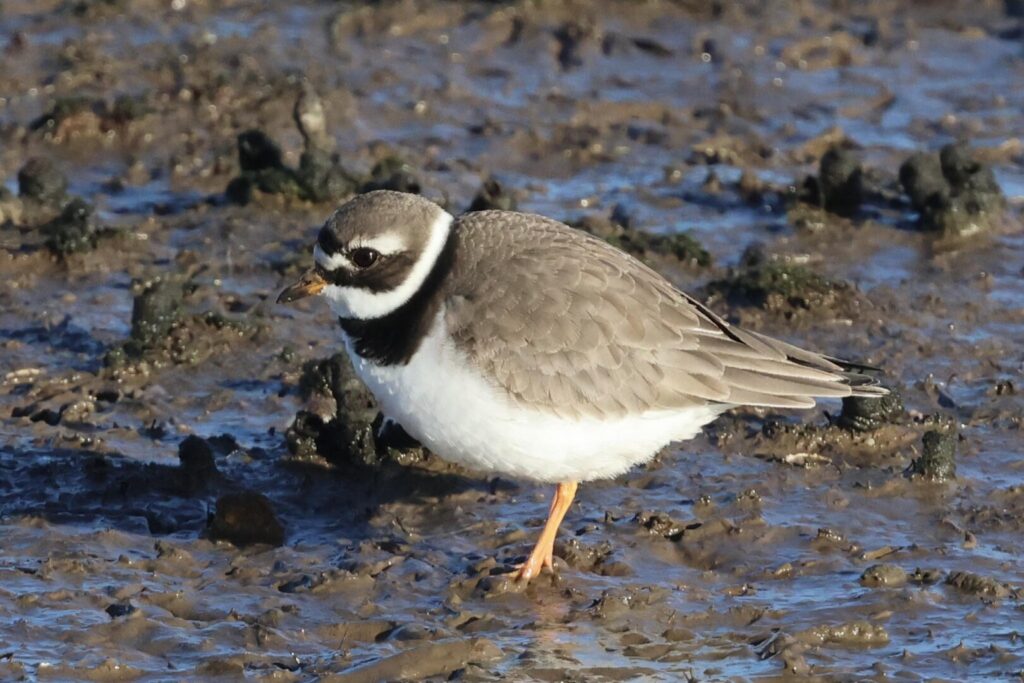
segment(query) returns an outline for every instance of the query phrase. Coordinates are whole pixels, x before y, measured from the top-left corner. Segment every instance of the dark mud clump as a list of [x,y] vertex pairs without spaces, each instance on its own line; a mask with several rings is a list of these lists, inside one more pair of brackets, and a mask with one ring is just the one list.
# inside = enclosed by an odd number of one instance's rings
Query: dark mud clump
[[229,182],[225,192],[226,197],[235,204],[246,204],[252,200],[255,191],[313,202],[336,201],[351,195],[358,189],[360,181],[341,165],[338,155],[334,152],[335,142],[327,131],[326,111],[320,97],[305,81],[293,108],[293,120],[303,138],[303,149],[297,170],[284,165],[281,148],[263,131],[252,129],[239,134],[237,141],[240,175]]
[[75,198],[66,204],[58,216],[41,226],[41,231],[46,237],[46,246],[57,255],[64,256],[93,249],[96,245],[100,232],[96,224],[93,209],[87,202],[79,198]]
[[302,153],[296,175],[303,189],[301,197],[313,202],[325,202],[342,198],[354,194],[358,183],[356,179],[336,162],[331,154],[320,148],[308,147]]
[[596,36],[596,27],[593,20],[585,17],[568,21],[554,30],[553,34],[557,43],[556,58],[562,70],[567,71],[582,66],[584,62],[583,50],[585,45]]
[[[75,95],[57,96],[48,111],[29,123],[28,129],[49,142],[60,144],[75,140],[116,139],[119,134],[125,133],[129,124],[142,118],[155,109],[143,94],[121,94],[111,100]],[[69,65],[79,60],[69,57]],[[79,52],[74,48],[68,48],[70,53]]]
[[125,351],[130,355],[137,356],[160,345],[166,338],[182,314],[182,304],[185,292],[183,279],[175,276],[161,276],[136,284],[137,293],[133,302],[130,339],[125,346]]
[[735,447],[751,450],[760,458],[793,466],[811,468],[824,463],[854,466],[910,475],[905,456],[920,442],[922,431],[944,429],[949,420],[940,414],[911,414],[904,409],[899,399],[887,400],[888,396],[871,399],[844,400],[844,412],[824,424],[790,423],[772,416],[765,420],[760,431],[746,439],[737,440]]
[[633,573],[631,568],[625,562],[615,562],[610,559],[614,552],[614,546],[608,541],[591,544],[584,543],[577,538],[571,538],[556,545],[556,555],[563,560],[571,567],[579,571],[586,571],[607,576],[627,576]]
[[134,614],[138,609],[128,602],[111,603],[104,611],[113,619],[123,618]]
[[808,177],[804,184],[804,201],[841,216],[853,216],[858,210],[864,198],[864,175],[859,157],[850,150],[834,146],[823,155],[819,163],[819,175]]
[[709,267],[712,262],[710,253],[693,237],[686,233],[677,233],[669,235],[648,233],[640,231],[625,231],[607,241],[628,253],[643,257],[651,254],[664,257],[670,257],[682,263],[700,267]]
[[335,462],[371,465],[378,463],[371,426],[377,413],[373,396],[359,384],[345,355],[340,353],[328,358],[305,362],[299,382],[300,394],[306,402],[308,409],[300,411],[285,435],[290,452],[300,456],[322,455]]
[[517,202],[514,194],[506,189],[496,178],[487,178],[474,197],[467,211],[472,212],[490,210],[496,210],[513,211],[517,209]]
[[906,414],[902,398],[899,392],[890,388],[890,393],[881,397],[874,397],[852,396],[844,398],[842,402],[842,410],[837,420],[837,425],[845,429],[856,432],[868,432],[873,431],[885,424],[899,423],[905,418]]
[[[19,201],[18,210],[10,213],[15,222],[30,226],[37,226],[46,248],[61,258],[95,248],[100,238],[114,232],[97,224],[94,207],[82,198],[68,196],[68,180],[58,166],[46,158],[36,157],[26,162],[18,172]],[[0,215],[6,215],[8,211],[0,210]]]
[[238,146],[239,164],[243,173],[253,173],[284,168],[281,149],[269,136],[259,130],[252,129],[239,134],[237,140]]
[[956,478],[956,466],[955,453],[958,436],[955,431],[930,430],[923,435],[922,440],[923,450],[921,456],[913,461],[907,471],[909,476],[936,482],[944,482]]
[[19,171],[17,177],[20,197],[27,200],[38,202],[43,205],[56,206],[61,206],[67,197],[68,181],[62,171],[50,160],[43,158],[35,157],[25,163]]
[[922,230],[938,233],[944,237],[964,237],[992,230],[1002,218],[1006,202],[992,170],[974,158],[969,147],[964,143],[945,145],[938,155],[921,153],[913,155],[901,166],[899,174],[901,183],[919,217],[918,224]]
[[334,463],[362,468],[379,466],[384,463],[407,465],[422,461],[427,455],[400,427],[383,419],[371,394],[357,378],[346,355],[339,353],[325,359],[307,362],[304,367],[299,386],[300,393],[307,404],[307,408],[299,411],[286,433],[286,441],[291,454],[303,457],[319,455]]
[[[793,466],[811,468],[824,463],[844,464],[899,473],[907,471],[906,453],[913,450],[925,431],[945,429],[949,419],[939,413],[925,414],[906,411],[901,390],[890,385],[886,387],[890,393],[880,397],[848,397],[843,399],[841,414],[828,416],[828,421],[820,425],[809,421],[791,423],[780,417],[770,416],[764,420],[758,432],[736,442],[736,447],[753,452],[760,458]],[[873,372],[873,368],[863,366],[864,372]]]
[[153,109],[150,105],[145,96],[141,95],[122,94],[115,97],[111,105],[107,108],[106,117],[109,122],[116,124],[124,124],[141,119],[148,114],[152,113]]
[[203,287],[193,278],[202,267],[190,266],[183,270],[163,273],[146,279],[136,280],[133,284],[134,297],[129,338],[122,344],[111,349],[104,357],[104,365],[117,369],[169,364],[178,365],[190,365],[198,363],[215,353],[231,349],[242,339],[252,338],[263,328],[257,318],[232,317],[217,310],[210,310],[186,313],[186,299]]
[[237,142],[239,162],[241,173],[228,184],[225,193],[228,199],[239,204],[246,204],[251,201],[255,190],[268,194],[278,194],[299,197],[303,196],[304,189],[295,171],[284,166],[281,149],[267,134],[258,130],[248,130],[238,135]]
[[225,540],[237,546],[260,544],[279,546],[283,544],[285,536],[284,527],[278,519],[269,499],[262,494],[250,491],[225,494],[217,500],[215,513],[209,528],[210,537],[217,540]]
[[387,190],[415,194],[420,194],[422,185],[412,165],[397,156],[388,156],[376,163],[372,169],[369,176],[359,188],[362,193],[378,190]]
[[213,449],[205,439],[195,435],[189,435],[179,445],[178,454],[182,488],[190,494],[204,490],[210,483],[217,480],[219,476],[215,461]]
[[216,468],[213,449],[206,440],[195,435],[189,435],[179,445],[179,460],[182,468],[198,473],[207,474],[212,474],[216,472]]
[[685,265],[698,268],[707,268],[713,263],[711,255],[698,240],[688,233],[682,232],[667,234],[655,233],[639,229],[633,226],[633,220],[617,206],[609,217],[589,216],[566,223],[599,237],[614,246],[643,260],[667,259]]
[[673,541],[679,541],[688,529],[699,527],[700,523],[685,524],[676,520],[666,513],[656,511],[639,513],[635,518],[638,524],[652,533]]
[[722,297],[732,306],[752,306],[772,312],[789,315],[807,310],[842,309],[860,302],[853,285],[824,277],[801,265],[784,263],[766,255],[760,247],[755,246],[747,249],[741,258],[739,266],[731,270],[727,277],[710,282],[707,288],[709,295]]

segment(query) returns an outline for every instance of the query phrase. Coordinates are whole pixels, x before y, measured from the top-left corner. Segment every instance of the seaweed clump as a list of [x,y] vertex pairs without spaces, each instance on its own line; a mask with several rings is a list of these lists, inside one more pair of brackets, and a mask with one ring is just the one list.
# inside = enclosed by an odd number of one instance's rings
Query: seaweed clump
[[5,214],[10,213],[15,222],[35,226],[43,240],[45,247],[59,257],[64,258],[72,254],[88,251],[96,247],[100,238],[111,231],[98,225],[93,206],[84,199],[69,195],[67,178],[58,166],[50,160],[42,157],[33,157],[22,166],[17,174],[18,190],[18,199],[8,198]]
[[958,436],[955,431],[930,430],[923,435],[922,442],[923,449],[921,455],[913,461],[907,471],[907,475],[913,478],[919,478],[934,482],[946,482],[956,477],[956,468],[955,453]]
[[975,159],[969,147],[964,142],[944,146],[937,155],[933,153],[917,153],[906,160],[899,170],[900,182],[918,215],[917,225],[925,231],[938,233],[945,237],[964,237],[992,230],[1003,215],[1006,201],[991,169]]
[[801,265],[781,262],[766,255],[760,246],[755,245],[745,251],[737,267],[732,269],[726,277],[708,283],[709,294],[722,296],[733,306],[751,306],[774,312],[792,312],[802,310],[833,308],[857,291],[848,283],[827,278]]
[[139,361],[188,365],[198,363],[219,348],[236,344],[239,337],[249,337],[259,329],[257,325],[247,321],[234,320],[219,312],[211,310],[189,314],[185,313],[185,299],[199,287],[193,279],[196,271],[191,269],[186,271],[165,273],[134,281],[132,286],[133,302],[130,334],[124,343],[108,351],[104,359],[105,366],[116,368],[130,366]]
[[230,181],[225,191],[226,197],[233,202],[247,205],[252,199],[255,191],[315,202],[336,200],[355,193],[359,186],[358,180],[343,167],[333,150],[334,142],[327,132],[324,106],[318,95],[308,84],[304,84],[293,110],[293,118],[303,138],[303,151],[297,169],[284,165],[281,148],[263,131],[252,129],[240,133],[237,138],[237,145],[240,174]]
[[515,211],[517,207],[517,202],[514,194],[506,189],[497,179],[492,177],[485,180],[471,202],[467,212],[473,212],[491,210]]
[[23,199],[38,202],[44,205],[59,207],[63,205],[67,197],[68,183],[66,176],[51,160],[39,157],[35,157],[28,160],[17,173],[19,196]]
[[842,401],[842,410],[837,420],[838,426],[853,432],[867,432],[874,431],[886,424],[899,423],[905,416],[905,409],[901,395],[894,389],[890,388],[888,394],[879,397],[857,396],[845,397]]
[[850,150],[833,145],[819,160],[819,171],[817,176],[809,176],[804,183],[804,201],[837,215],[848,217],[855,215],[864,200],[864,174],[859,157]]
[[319,405],[320,409],[300,410],[286,433],[286,441],[289,451],[294,455],[302,457],[322,456],[334,463],[362,468],[374,468],[389,462],[408,465],[425,460],[426,452],[398,426],[382,418],[371,392],[357,379],[346,354],[340,353],[324,359],[309,361],[304,365],[299,384],[300,395],[312,406]]
[[578,220],[569,222],[572,226],[594,235],[614,246],[640,259],[655,257],[672,259],[689,266],[703,268],[711,266],[713,260],[709,251],[695,238],[688,232],[656,233],[636,228],[632,219],[621,205],[617,205],[608,218],[586,216]]
[[92,206],[80,198],[74,198],[66,204],[58,215],[40,227],[45,237],[45,244],[54,253],[63,257],[71,254],[90,250],[96,246],[100,231],[96,223]]
[[360,186],[360,192],[369,192],[377,190],[387,190],[415,194],[419,194],[422,189],[422,185],[413,167],[406,161],[397,156],[391,155],[377,162],[371,170],[368,178],[364,180]]

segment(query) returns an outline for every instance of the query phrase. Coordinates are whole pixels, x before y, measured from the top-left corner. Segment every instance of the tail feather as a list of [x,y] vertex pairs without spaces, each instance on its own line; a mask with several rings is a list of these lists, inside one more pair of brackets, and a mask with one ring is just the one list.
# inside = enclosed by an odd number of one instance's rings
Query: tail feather
[[725,368],[722,378],[730,391],[725,402],[736,405],[751,405],[767,407],[812,407],[815,397],[842,397],[849,396],[880,397],[889,393],[871,373],[880,372],[877,368],[816,353],[762,334],[730,325],[692,297],[686,298],[709,327],[700,338],[699,348],[713,355]]
[[729,400],[741,404],[783,408],[794,407],[811,407],[814,397],[882,397],[890,392],[879,384],[877,377],[867,373],[879,372],[875,367],[819,354],[754,332],[744,331],[747,338],[755,338],[758,348],[771,347],[770,361],[761,364],[751,358],[735,363],[736,369],[731,368],[730,356],[720,356],[727,366],[727,378],[732,375],[738,382],[727,382],[732,385]]

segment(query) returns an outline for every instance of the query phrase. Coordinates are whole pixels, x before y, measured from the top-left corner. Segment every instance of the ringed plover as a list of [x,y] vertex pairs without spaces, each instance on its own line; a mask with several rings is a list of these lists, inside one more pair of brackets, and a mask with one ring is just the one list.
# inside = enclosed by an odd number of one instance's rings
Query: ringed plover
[[688,439],[724,411],[740,405],[810,409],[818,397],[877,396],[887,393],[852,365],[731,325],[635,258],[586,233],[539,215],[501,211],[475,212],[455,218],[433,202],[416,195],[377,190],[354,198],[337,209],[320,230],[314,252],[315,266],[279,296],[280,303],[319,293],[339,317],[344,343],[357,373],[376,397],[385,415],[439,456],[480,471],[557,485],[547,522],[527,561],[518,568],[517,579],[528,580],[552,564],[555,535],[581,481],[614,477],[651,458],[668,443]]

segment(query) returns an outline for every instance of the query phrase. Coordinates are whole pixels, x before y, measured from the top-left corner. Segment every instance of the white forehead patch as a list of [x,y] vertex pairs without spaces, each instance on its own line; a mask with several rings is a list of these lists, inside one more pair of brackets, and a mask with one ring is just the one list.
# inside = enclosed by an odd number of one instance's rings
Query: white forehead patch
[[[393,255],[407,250],[407,246],[404,240],[398,235],[394,233],[385,233],[385,234],[373,237],[358,237],[345,247],[347,252],[359,248],[367,248],[372,249],[385,256]],[[317,244],[314,248],[314,259],[325,270],[331,271],[342,267],[353,271],[354,266],[345,253],[341,252],[329,255]]]
[[314,258],[317,264],[327,271],[332,271],[341,267],[352,269],[354,265],[340,252],[335,254],[329,255],[321,249],[318,243],[314,248]]
[[393,255],[404,251],[408,248],[402,237],[395,233],[387,233],[372,237],[356,237],[348,247],[349,249],[362,248],[369,248],[378,252],[383,255]]

